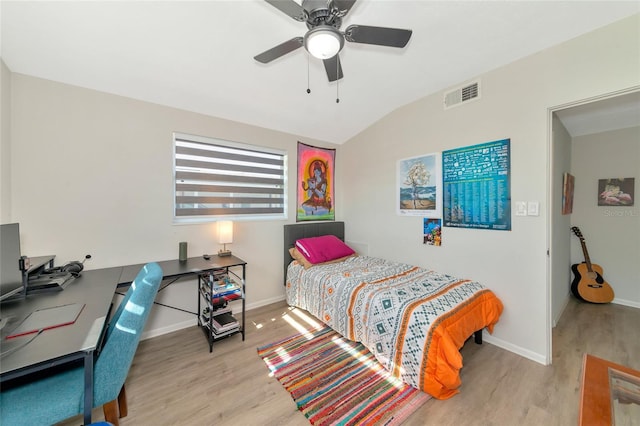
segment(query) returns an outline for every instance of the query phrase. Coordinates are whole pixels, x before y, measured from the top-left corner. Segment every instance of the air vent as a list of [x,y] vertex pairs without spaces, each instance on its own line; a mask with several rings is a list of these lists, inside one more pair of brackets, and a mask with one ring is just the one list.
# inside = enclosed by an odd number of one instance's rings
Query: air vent
[[448,109],[466,102],[479,99],[480,97],[480,93],[479,82],[477,81],[472,83],[465,85],[445,94],[444,97],[444,108]]

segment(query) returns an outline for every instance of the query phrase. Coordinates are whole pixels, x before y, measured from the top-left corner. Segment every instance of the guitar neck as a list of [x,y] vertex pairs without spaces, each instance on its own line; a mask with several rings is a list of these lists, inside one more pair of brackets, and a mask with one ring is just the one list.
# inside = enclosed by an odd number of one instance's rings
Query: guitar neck
[[593,272],[592,265],[588,252],[586,244],[583,238],[580,238],[580,240],[586,265],[589,272]]

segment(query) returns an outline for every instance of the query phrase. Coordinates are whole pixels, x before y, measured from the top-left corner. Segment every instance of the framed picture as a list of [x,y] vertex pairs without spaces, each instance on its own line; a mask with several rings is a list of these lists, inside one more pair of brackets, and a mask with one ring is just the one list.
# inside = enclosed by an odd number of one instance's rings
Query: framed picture
[[634,192],[635,178],[610,178],[608,179],[599,179],[598,184],[598,206],[634,206]]
[[297,206],[296,221],[308,221],[335,220],[334,192],[335,188],[334,176],[335,158],[335,149],[330,149],[315,147],[298,142],[297,175],[298,180],[297,191]]
[[564,215],[572,213],[574,193],[575,184],[575,180],[574,176],[568,173],[563,173],[563,181],[562,204],[562,214]]
[[441,157],[440,153],[436,153],[399,160],[397,164],[397,192],[396,203],[398,215],[406,215],[432,217],[441,217],[442,206],[441,201]]

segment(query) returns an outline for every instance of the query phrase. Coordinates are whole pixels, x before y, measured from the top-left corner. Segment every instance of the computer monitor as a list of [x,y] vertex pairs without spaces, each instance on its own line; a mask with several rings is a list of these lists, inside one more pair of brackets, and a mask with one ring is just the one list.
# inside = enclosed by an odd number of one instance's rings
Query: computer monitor
[[0,301],[7,299],[23,291],[22,271],[20,270],[19,263],[21,255],[19,223],[12,223],[10,224],[0,224],[0,231]]

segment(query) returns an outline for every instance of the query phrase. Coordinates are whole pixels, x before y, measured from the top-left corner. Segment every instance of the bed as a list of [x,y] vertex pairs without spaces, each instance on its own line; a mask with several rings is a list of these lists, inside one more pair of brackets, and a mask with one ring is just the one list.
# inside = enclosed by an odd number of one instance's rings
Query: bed
[[305,259],[300,257],[302,245],[297,243],[326,239],[314,237],[334,235],[336,240],[344,241],[344,222],[327,222],[284,225],[284,258],[286,297],[289,304],[307,311],[348,339],[363,343],[386,368],[405,382],[439,399],[446,399],[456,394],[461,383],[459,372],[462,367],[462,357],[459,350],[470,336],[475,335],[476,343],[481,343],[481,331],[486,327],[491,333],[504,307],[495,294],[478,282],[458,278],[416,266],[358,254],[348,255],[326,262],[315,261],[311,264]]

